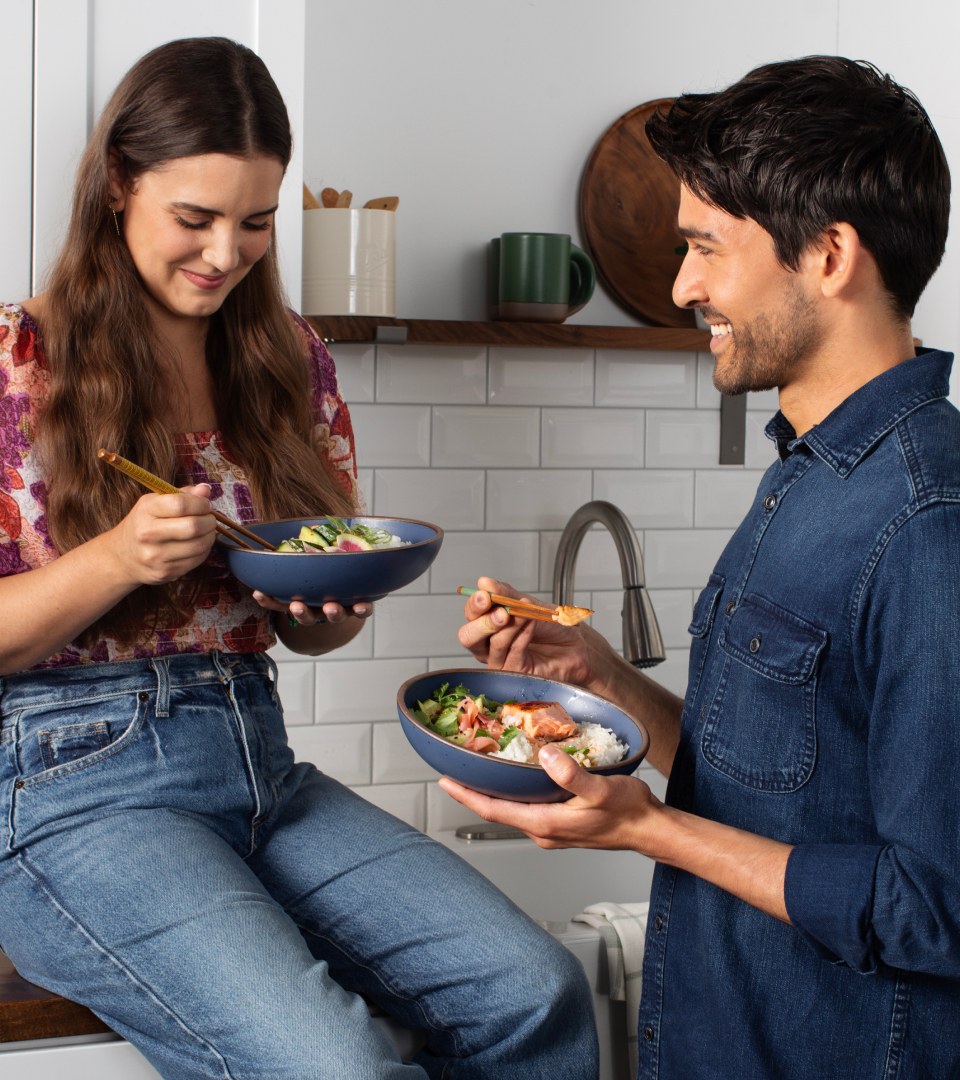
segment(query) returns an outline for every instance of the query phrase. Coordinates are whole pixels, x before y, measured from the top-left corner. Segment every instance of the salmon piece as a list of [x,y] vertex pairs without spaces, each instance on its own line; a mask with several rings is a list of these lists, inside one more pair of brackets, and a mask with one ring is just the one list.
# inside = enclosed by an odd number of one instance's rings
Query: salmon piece
[[593,614],[593,610],[574,606],[561,605],[557,607],[556,612],[553,616],[553,620],[564,626],[573,626],[577,625]]
[[577,734],[577,725],[562,706],[557,702],[533,702],[505,703],[501,711],[501,720],[506,725],[513,725],[521,729],[530,739],[557,740]]

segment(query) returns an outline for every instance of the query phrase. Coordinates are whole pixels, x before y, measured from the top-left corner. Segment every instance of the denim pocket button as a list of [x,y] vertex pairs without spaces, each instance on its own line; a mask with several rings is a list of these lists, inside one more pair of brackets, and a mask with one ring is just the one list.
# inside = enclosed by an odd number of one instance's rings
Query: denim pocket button
[[777,497],[772,494],[768,494],[763,501],[764,510],[770,511],[774,509],[777,503]]
[[749,642],[748,648],[751,653],[756,654],[761,649],[761,639],[757,636],[753,636]]
[[736,602],[732,600],[726,604],[725,608],[725,612],[728,616],[733,614],[736,609]]

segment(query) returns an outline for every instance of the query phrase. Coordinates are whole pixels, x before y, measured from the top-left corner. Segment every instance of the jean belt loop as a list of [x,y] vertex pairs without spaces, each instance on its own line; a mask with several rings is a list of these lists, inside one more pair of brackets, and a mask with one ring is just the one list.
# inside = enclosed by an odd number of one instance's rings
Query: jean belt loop
[[152,657],[150,662],[157,679],[157,699],[155,713],[157,717],[169,717],[170,692],[169,669],[169,663],[167,659],[162,657]]
[[211,651],[210,655],[215,669],[220,677],[222,682],[226,683],[230,682],[233,677],[233,672],[232,665],[223,651],[215,649]]

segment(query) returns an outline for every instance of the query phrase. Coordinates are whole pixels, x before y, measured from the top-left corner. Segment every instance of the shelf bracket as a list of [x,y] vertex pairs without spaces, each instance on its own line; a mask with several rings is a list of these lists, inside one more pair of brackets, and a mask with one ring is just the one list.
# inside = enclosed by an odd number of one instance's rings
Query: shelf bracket
[[377,344],[406,344],[407,338],[407,327],[403,326],[383,325],[381,324],[376,326],[374,341]]
[[733,396],[724,394],[721,398],[719,465],[743,465],[745,461],[746,411],[746,393]]

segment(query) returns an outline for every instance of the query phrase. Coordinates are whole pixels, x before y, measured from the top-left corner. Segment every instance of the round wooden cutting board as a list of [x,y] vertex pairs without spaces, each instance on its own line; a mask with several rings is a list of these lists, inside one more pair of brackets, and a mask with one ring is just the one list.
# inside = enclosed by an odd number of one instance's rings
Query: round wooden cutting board
[[582,239],[595,264],[600,280],[618,303],[645,322],[660,327],[688,328],[696,326],[694,311],[675,307],[671,298],[672,285],[683,259],[677,249],[683,244],[676,227],[680,183],[673,173],[654,153],[645,134],[645,122],[659,107],[669,105],[672,99],[665,98],[643,103],[619,118],[599,139],[582,173],[579,196]]

